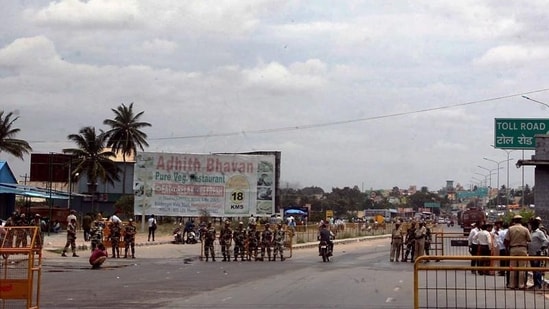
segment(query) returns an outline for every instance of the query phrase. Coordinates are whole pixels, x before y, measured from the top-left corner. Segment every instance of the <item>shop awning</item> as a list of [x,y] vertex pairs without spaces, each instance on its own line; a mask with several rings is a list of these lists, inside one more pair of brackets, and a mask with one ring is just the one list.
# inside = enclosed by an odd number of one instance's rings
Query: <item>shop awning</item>
[[[69,199],[69,195],[67,192],[55,190],[48,190],[50,189],[36,187],[17,184],[0,183],[0,194],[13,194],[23,196],[43,198],[50,199]],[[85,196],[87,195],[76,193],[71,193],[71,196]]]

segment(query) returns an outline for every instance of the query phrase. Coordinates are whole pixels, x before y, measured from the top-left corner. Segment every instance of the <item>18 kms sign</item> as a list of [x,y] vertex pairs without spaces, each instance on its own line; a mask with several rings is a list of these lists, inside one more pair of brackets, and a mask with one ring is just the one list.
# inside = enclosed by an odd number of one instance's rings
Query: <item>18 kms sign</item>
[[549,119],[543,119],[525,118],[527,119],[509,118],[504,119],[500,118],[495,118],[495,140],[494,142],[495,148],[510,149],[536,149],[535,140],[535,136],[548,134],[549,128]]

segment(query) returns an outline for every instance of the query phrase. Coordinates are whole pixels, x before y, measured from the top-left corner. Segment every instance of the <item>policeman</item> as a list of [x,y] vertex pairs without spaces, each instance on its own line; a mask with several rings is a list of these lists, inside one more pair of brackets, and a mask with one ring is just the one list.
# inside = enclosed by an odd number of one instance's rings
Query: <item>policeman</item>
[[265,251],[267,251],[268,260],[271,261],[271,257],[273,241],[273,232],[271,231],[269,223],[265,223],[264,225],[264,229],[261,234],[261,256],[260,260],[263,261],[265,256]]
[[131,257],[135,259],[135,242],[136,228],[133,223],[133,219],[129,219],[128,225],[125,227],[124,231],[125,253],[124,258],[128,258],[128,252],[130,248],[131,250]]
[[285,232],[283,229],[283,225],[281,223],[277,224],[277,230],[275,231],[274,238],[274,252],[273,261],[275,261],[278,253],[280,254],[280,260],[283,261],[285,260],[283,253],[284,248]]
[[214,263],[215,261],[214,243],[216,236],[216,231],[211,222],[208,222],[206,227],[204,227],[202,233],[201,231],[201,235],[204,235],[204,253],[206,262],[208,261],[210,254]]
[[66,253],[69,246],[70,246],[73,253],[72,257],[79,257],[76,253],[76,242],[75,244],[76,238],[76,219],[72,218],[68,225],[67,226],[67,240],[64,248],[62,254],[63,258],[67,256]]
[[410,227],[407,230],[405,242],[406,248],[404,257],[403,262],[407,262],[408,261],[408,257],[410,254],[410,258],[411,262],[414,262],[415,250],[415,231],[416,227],[415,226],[415,222],[412,222]]
[[224,227],[221,229],[219,238],[223,257],[223,261],[227,261],[229,262],[231,261],[230,256],[230,247],[232,242],[233,232],[230,226],[230,222],[228,219],[225,223]]
[[242,257],[241,258],[241,261],[244,261],[245,249],[245,233],[244,229],[243,222],[239,222],[238,224],[238,228],[233,232],[234,248],[234,260],[232,261],[237,261],[238,256]]
[[117,221],[112,224],[110,232],[110,238],[112,250],[112,258],[120,258],[119,245],[121,234],[121,230],[119,221]]
[[91,243],[91,251],[93,252],[97,247],[100,242],[101,244],[102,236],[102,229],[98,221],[94,221],[94,222],[91,227],[90,232],[90,236],[89,236]]
[[399,262],[399,258],[401,254],[401,249],[403,241],[403,232],[400,226],[400,222],[398,221],[394,224],[394,228],[392,231],[391,240],[390,261],[391,262],[395,262],[393,261]]
[[250,222],[246,232],[247,252],[248,257],[248,261],[251,261],[253,256],[253,259],[257,261],[258,259],[258,248],[259,240],[260,236],[259,231],[256,230],[256,223],[252,222]]

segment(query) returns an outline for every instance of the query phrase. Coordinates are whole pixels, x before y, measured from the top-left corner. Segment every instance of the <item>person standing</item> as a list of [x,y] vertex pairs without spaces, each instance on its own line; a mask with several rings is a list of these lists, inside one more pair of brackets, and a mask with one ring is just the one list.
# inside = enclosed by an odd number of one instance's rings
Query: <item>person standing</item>
[[152,235],[152,241],[155,241],[155,231],[157,227],[157,222],[153,213],[150,218],[148,220],[148,241],[150,241]]
[[405,242],[406,246],[406,249],[404,258],[403,262],[407,262],[408,261],[408,257],[410,254],[410,261],[412,262],[414,261],[415,247],[415,231],[416,227],[415,226],[415,222],[412,222],[410,226],[407,230]]
[[[478,240],[476,239],[476,235],[479,231],[478,224],[476,223],[472,223],[471,226],[472,228],[468,236],[468,241],[469,251],[472,256],[477,256],[478,254]],[[477,266],[477,260],[472,258],[470,266],[473,267]],[[472,275],[473,274],[477,274],[475,270],[471,270]]]
[[273,238],[273,234],[271,229],[269,223],[265,223],[264,225],[264,229],[261,234],[261,255],[260,260],[264,262],[265,252],[266,250],[267,252],[268,260],[271,261],[272,245]]
[[33,245],[37,248],[42,248],[44,242],[45,232],[46,228],[47,230],[46,222],[41,218],[40,214],[35,214],[35,216],[33,220],[31,225],[32,225],[38,228],[37,234],[35,240],[35,244]]
[[253,260],[256,261],[258,260],[258,249],[260,236],[259,233],[256,228],[256,224],[254,223],[249,223],[249,225],[246,232],[247,252],[248,261],[251,261],[253,256]]
[[87,214],[83,216],[82,222],[82,226],[83,232],[84,241],[90,241],[90,236],[91,228],[93,220],[90,214],[88,212]]
[[[492,238],[489,231],[488,232],[489,226],[486,224],[482,224],[478,233],[475,234],[473,241],[476,241],[478,245],[478,256],[491,256]],[[480,260],[476,262],[478,266],[490,266],[490,260],[484,261],[480,261]],[[489,273],[488,271],[481,270],[477,273],[480,275],[485,275]]]
[[91,251],[95,250],[100,243],[102,243],[103,235],[102,228],[99,222],[100,221],[95,220],[90,230],[90,233],[89,238],[91,242]]
[[[508,224],[501,221],[496,221],[493,233],[495,238],[494,237],[497,247],[499,256],[508,256],[509,254],[505,245],[504,241],[506,234],[508,230]],[[509,279],[509,271],[499,271],[498,274],[500,276],[506,276],[505,281],[507,286]],[[507,260],[499,260],[499,267],[509,267],[509,261]]]
[[[505,243],[509,250],[509,256],[527,256],[528,252],[527,249],[528,243],[532,241],[531,235],[528,229],[521,224],[522,220],[522,215],[515,215],[512,220],[512,226],[510,226],[505,238]],[[513,289],[523,289],[525,286],[525,271],[511,271],[508,286],[506,287]],[[527,261],[510,260],[510,267],[527,267]]]
[[[534,219],[531,223],[531,227],[532,231],[531,236],[531,241],[528,245],[528,256],[541,256],[543,251],[549,246],[549,241],[547,237],[544,232],[540,228],[540,221]],[[542,289],[543,285],[543,275],[541,271],[534,271],[533,276],[534,286],[531,288]],[[537,268],[541,267],[541,260],[531,260],[530,263],[531,267],[535,267]]]
[[274,254],[273,261],[275,261],[278,254],[280,254],[280,260],[283,261],[285,260],[283,253],[284,249],[285,232],[281,223],[280,222],[277,226],[277,230],[275,231],[274,238]]
[[423,221],[419,223],[419,227],[415,229],[415,260],[424,255],[425,243],[425,239],[427,231],[425,226],[425,222]]
[[215,262],[214,242],[216,238],[216,231],[211,222],[208,222],[206,227],[204,227],[202,233],[201,231],[201,235],[203,235],[204,239],[204,251],[205,259],[206,263],[209,259],[210,254],[213,262]]
[[105,246],[101,243],[97,246],[97,248],[93,250],[91,255],[89,259],[89,263],[92,265],[92,269],[99,269],[102,264],[104,263],[108,256],[107,250],[106,250]]
[[244,261],[245,249],[245,233],[243,225],[243,222],[239,222],[237,229],[235,230],[233,234],[234,246],[234,260],[232,261],[237,261],[238,256],[242,257],[241,258],[241,261]]
[[[74,210],[70,210],[70,212],[68,216],[67,217],[66,222],[67,220],[67,226],[72,220],[73,219],[74,219],[76,223],[77,221],[76,211]],[[77,229],[77,226],[74,227]]]
[[120,258],[119,241],[120,243],[121,232],[120,223],[118,222],[113,222],[110,231],[110,235],[109,235],[111,243],[112,251],[112,258]]
[[73,217],[67,226],[67,238],[65,246],[62,253],[62,256],[65,257],[67,256],[66,253],[70,245],[73,255],[71,256],[75,257],[79,257],[76,253],[76,244],[75,242],[77,237],[76,236],[76,219],[74,218]]
[[394,226],[391,236],[390,262],[399,262],[399,258],[401,254],[401,250],[403,241],[403,231],[400,225],[400,221],[397,221]]
[[133,223],[133,219],[129,219],[128,225],[125,227],[124,232],[125,251],[124,258],[128,258],[128,251],[131,250],[131,257],[135,259],[135,242],[136,228]]
[[229,262],[231,261],[230,254],[230,248],[232,241],[233,236],[233,232],[230,226],[230,221],[226,219],[224,227],[221,229],[219,238],[223,257],[223,261],[227,261]]

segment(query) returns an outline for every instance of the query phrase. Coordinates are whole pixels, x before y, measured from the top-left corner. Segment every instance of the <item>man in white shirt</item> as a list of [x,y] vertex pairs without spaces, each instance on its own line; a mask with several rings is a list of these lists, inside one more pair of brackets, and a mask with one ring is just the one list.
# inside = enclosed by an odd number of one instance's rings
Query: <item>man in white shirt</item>
[[[508,230],[508,224],[501,221],[496,221],[493,233],[499,255],[500,256],[508,256],[509,254],[504,242],[505,237]],[[508,282],[509,273],[504,271],[499,271],[499,276],[506,276],[506,286]],[[509,266],[509,261],[500,260],[499,265],[501,267],[505,267]]]
[[[493,226],[486,224],[482,224],[479,231],[473,237],[473,242],[477,241],[478,247],[478,256],[491,256],[492,239],[491,235],[489,231]],[[490,266],[490,261],[477,261],[477,266]],[[487,271],[482,271],[482,270],[477,273],[480,275],[484,275],[490,273]]]
[[[471,226],[472,228],[469,234],[468,239],[469,251],[472,256],[477,256],[478,254],[478,241],[475,237],[475,236],[479,231],[479,230],[476,223],[472,223]],[[472,259],[471,262],[471,266],[473,267],[477,265],[477,260]],[[476,274],[475,270],[470,271],[474,274]]]

